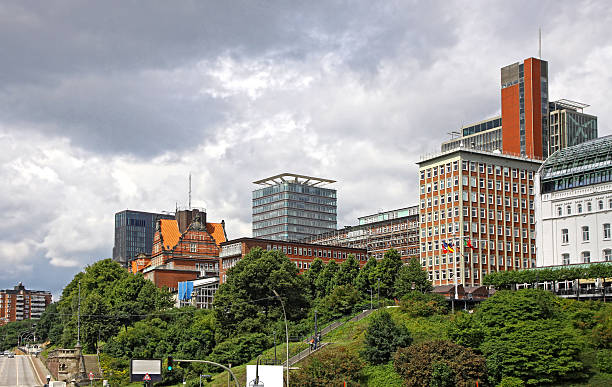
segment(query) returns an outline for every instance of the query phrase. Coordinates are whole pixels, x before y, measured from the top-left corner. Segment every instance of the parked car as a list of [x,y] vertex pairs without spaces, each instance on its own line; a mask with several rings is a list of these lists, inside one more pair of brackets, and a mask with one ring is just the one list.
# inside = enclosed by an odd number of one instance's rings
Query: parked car
[[9,352],[8,357],[9,358],[14,358],[15,354],[11,352]]

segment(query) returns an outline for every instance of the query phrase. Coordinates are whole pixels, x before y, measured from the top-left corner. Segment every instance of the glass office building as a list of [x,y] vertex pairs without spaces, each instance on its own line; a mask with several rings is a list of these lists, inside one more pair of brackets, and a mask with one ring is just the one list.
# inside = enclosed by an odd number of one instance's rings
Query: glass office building
[[121,264],[122,266],[127,267],[129,260],[141,253],[151,256],[153,238],[155,231],[155,225],[158,219],[175,219],[174,214],[164,214],[144,212],[140,211],[125,210],[115,213],[115,243],[113,249],[113,260]]
[[286,173],[253,182],[264,187],[253,191],[253,219],[252,223],[253,237],[287,241],[298,241],[314,235],[335,230],[337,225],[337,203],[336,190],[322,187],[322,185],[336,182],[332,180],[300,175]]

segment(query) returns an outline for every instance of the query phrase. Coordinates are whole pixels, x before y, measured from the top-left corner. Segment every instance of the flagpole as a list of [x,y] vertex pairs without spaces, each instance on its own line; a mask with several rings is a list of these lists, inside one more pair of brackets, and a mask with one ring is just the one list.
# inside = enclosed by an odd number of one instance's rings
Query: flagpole
[[457,249],[455,249],[454,254],[454,273],[453,273],[455,289],[455,299],[458,299],[457,280],[457,269],[456,271],[457,263]]

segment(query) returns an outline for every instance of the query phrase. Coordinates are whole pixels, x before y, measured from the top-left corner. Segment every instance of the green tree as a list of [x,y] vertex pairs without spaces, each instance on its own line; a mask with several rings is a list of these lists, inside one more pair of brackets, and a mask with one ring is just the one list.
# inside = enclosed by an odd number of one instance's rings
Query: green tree
[[360,300],[360,293],[351,285],[344,285],[336,286],[331,293],[323,298],[319,303],[319,310],[325,320],[330,320],[350,314],[355,306]]
[[410,291],[404,295],[400,302],[400,307],[402,311],[413,317],[426,317],[438,314],[446,314],[448,311],[447,302],[444,297],[438,294],[424,293],[416,291]]
[[288,320],[297,321],[305,317],[309,306],[304,290],[304,280],[298,273],[297,267],[281,251],[266,251],[259,248],[254,248],[232,268],[228,271],[227,281],[220,286],[215,296],[214,304],[218,341],[221,341],[229,337],[248,333],[265,332],[269,330],[272,322],[283,319],[283,311],[281,302],[274,295],[274,290],[282,297]]
[[500,291],[480,305],[477,316],[483,326],[491,328],[504,326],[522,321],[553,318],[559,315],[560,311],[561,300],[550,292],[534,289],[525,289],[517,291]]
[[215,361],[222,364],[226,364],[239,365],[245,363],[255,357],[266,349],[271,345],[269,336],[261,333],[252,333],[231,338],[218,344],[213,350],[210,357]]
[[396,279],[399,271],[403,264],[400,253],[396,249],[391,249],[384,253],[383,259],[377,264],[376,271],[377,281],[376,285],[380,287],[380,296],[384,298],[391,298],[394,296]]
[[297,386],[312,387],[335,386],[343,386],[345,382],[347,386],[358,386],[364,364],[353,352],[342,348],[324,348],[313,355],[309,356],[305,362],[292,378],[292,382]]
[[474,386],[477,380],[486,381],[486,370],[485,359],[470,349],[460,346],[449,341],[435,340],[412,345],[406,348],[399,348],[394,357],[394,368],[404,378],[406,385],[426,387],[430,386],[435,372],[437,380],[433,383],[443,382],[442,377],[446,378],[448,375],[439,364],[443,362],[451,369],[454,376],[453,386],[463,387]]
[[363,294],[369,294],[370,291],[376,291],[376,276],[377,274],[376,269],[378,261],[374,257],[370,257],[364,267],[360,269],[359,273],[356,278],[355,287]]
[[56,302],[47,306],[41,316],[37,323],[36,330],[37,337],[41,338],[41,340],[48,340],[52,343],[58,343],[61,338],[63,328],[58,311],[58,303]]
[[455,383],[455,375],[453,369],[444,361],[439,361],[434,363],[432,367],[432,372],[429,387],[454,387]]
[[317,293],[317,298],[321,298],[331,293],[335,285],[334,283],[334,279],[339,268],[338,264],[333,260],[331,260],[326,264],[315,282],[315,285]]
[[305,283],[306,281],[306,286],[308,287],[310,299],[313,300],[317,297],[316,281],[320,274],[324,268],[324,264],[322,260],[317,257],[312,262],[307,271],[303,275]]
[[354,255],[355,254],[349,254],[346,260],[340,265],[338,270],[336,273],[333,281],[335,286],[350,285],[354,285],[357,277],[359,273],[359,264]]
[[428,275],[427,271],[423,270],[418,258],[412,258],[408,265],[403,265],[399,270],[395,284],[395,297],[399,299],[408,293],[414,290],[421,292],[429,292],[434,288],[428,279]]
[[393,353],[400,347],[407,347],[412,341],[410,334],[404,326],[395,324],[390,315],[386,310],[381,310],[373,316],[367,329],[365,335],[365,347],[361,354],[368,362],[375,365],[385,363],[389,361]]
[[461,312],[451,316],[451,324],[449,328],[449,336],[453,342],[462,346],[477,350],[485,339],[485,330],[477,319],[472,314]]

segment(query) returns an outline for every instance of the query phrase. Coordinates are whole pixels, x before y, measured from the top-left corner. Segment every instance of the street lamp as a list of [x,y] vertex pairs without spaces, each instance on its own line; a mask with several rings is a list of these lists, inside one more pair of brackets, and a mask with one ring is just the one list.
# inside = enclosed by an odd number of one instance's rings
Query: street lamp
[[272,290],[275,295],[279,300],[281,303],[283,311],[285,323],[286,333],[286,379],[287,387],[289,387],[289,344],[288,327],[287,322],[286,313],[283,300],[282,299],[276,290],[272,289]]

